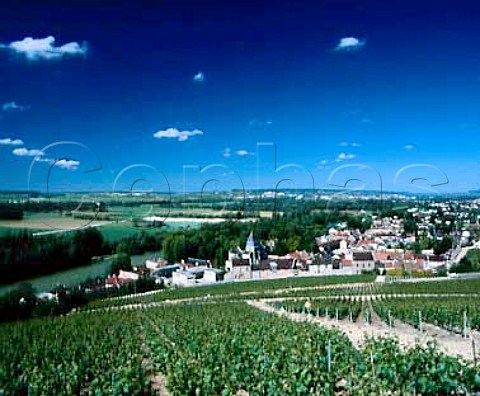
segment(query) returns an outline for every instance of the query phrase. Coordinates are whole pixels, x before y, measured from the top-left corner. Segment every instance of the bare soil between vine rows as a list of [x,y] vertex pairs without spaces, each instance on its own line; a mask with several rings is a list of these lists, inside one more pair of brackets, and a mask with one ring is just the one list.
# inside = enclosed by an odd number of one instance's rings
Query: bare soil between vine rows
[[[252,306],[266,312],[270,312],[294,321],[303,321],[317,324],[329,329],[338,329],[348,336],[353,345],[358,348],[363,344],[368,337],[389,337],[396,338],[403,347],[413,347],[416,345],[425,345],[429,341],[435,341],[441,350],[449,355],[462,358],[466,360],[473,360],[472,337],[478,349],[480,338],[478,332],[472,332],[470,338],[463,338],[460,334],[451,333],[446,330],[430,324],[424,324],[424,331],[420,331],[412,326],[395,319],[391,329],[376,313],[371,306],[369,307],[372,314],[371,323],[367,323],[362,319],[364,315],[360,315],[356,322],[351,322],[346,319],[342,320],[330,319],[299,313],[291,313],[274,307],[268,304],[268,300],[257,300],[247,302]],[[478,356],[478,350],[476,354]]]

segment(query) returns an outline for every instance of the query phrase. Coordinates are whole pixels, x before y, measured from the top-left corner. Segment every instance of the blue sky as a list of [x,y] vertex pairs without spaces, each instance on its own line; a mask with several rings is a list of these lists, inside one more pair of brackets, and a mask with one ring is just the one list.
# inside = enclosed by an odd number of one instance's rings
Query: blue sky
[[[59,190],[116,190],[132,188],[164,190],[168,186],[174,191],[249,187],[272,188],[282,179],[284,187],[310,186],[312,176],[318,189],[360,178],[348,186],[377,188],[380,173],[384,189],[417,191],[410,180],[422,178],[421,185],[448,183],[433,188],[439,191],[452,192],[480,188],[478,152],[480,137],[480,7],[473,2],[404,1],[400,2],[357,1],[263,2],[160,2],[150,8],[119,2],[114,6],[95,6],[87,2],[71,2],[68,7],[51,2],[19,3],[6,1],[0,13],[0,181],[3,189],[40,189]],[[274,172],[274,144],[277,166],[290,165]]]

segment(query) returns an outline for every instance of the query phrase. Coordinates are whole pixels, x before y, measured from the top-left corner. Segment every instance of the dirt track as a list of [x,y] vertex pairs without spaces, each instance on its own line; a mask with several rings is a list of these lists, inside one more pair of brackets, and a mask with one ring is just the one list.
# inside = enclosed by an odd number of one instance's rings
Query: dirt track
[[[432,325],[425,325],[423,333],[409,325],[399,321],[395,320],[392,328],[382,321],[371,307],[372,316],[370,325],[365,322],[361,314],[357,321],[353,323],[347,320],[342,320],[328,319],[300,313],[288,313],[283,310],[275,308],[268,304],[266,300],[258,300],[256,301],[249,301],[248,304],[264,311],[275,313],[295,321],[305,321],[318,324],[330,329],[338,329],[345,333],[349,338],[353,345],[357,347],[361,346],[367,337],[390,337],[397,338],[402,346],[411,347],[418,344],[424,345],[429,341],[436,341],[440,349],[449,355],[456,356],[469,360],[473,360],[472,345],[472,339],[463,337],[457,334],[450,334],[450,332]],[[471,336],[478,346],[479,334],[472,332]]]

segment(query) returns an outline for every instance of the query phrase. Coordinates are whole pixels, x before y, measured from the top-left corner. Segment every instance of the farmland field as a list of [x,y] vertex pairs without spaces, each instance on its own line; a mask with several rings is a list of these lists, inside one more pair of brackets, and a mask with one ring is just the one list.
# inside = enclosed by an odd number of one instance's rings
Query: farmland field
[[[135,235],[142,231],[149,232],[156,232],[161,228],[147,225],[137,226],[123,216],[119,217],[124,219],[119,221],[113,220],[102,220],[93,213],[87,218],[79,218],[63,215],[56,213],[27,213],[22,220],[0,220],[0,236],[15,232],[19,230],[27,230],[35,235],[41,235],[68,232],[87,227],[98,227],[105,239],[111,242],[117,241],[123,238]],[[162,229],[168,229],[173,230],[183,228],[195,228],[200,227],[202,223],[220,223],[226,220],[221,217],[212,217],[202,214],[203,212],[188,213],[187,217],[183,211],[183,215],[177,217],[170,215],[171,217],[159,216],[163,222],[164,220]],[[242,221],[255,221],[255,217],[250,219],[242,219]]]
[[[378,286],[371,282],[372,278],[365,275],[357,277],[299,278],[268,281],[256,281],[165,291],[102,301],[62,318],[36,319],[21,323],[4,324],[0,328],[0,393],[7,395],[19,394],[42,395],[60,394],[73,395],[142,395],[151,394],[174,395],[340,395],[365,395],[369,394],[416,395],[478,394],[480,390],[480,370],[476,365],[477,354],[472,355],[471,346],[478,338],[475,321],[468,338],[441,329],[437,330],[438,339],[432,336],[428,327],[421,329],[409,319],[408,312],[423,309],[425,322],[432,321],[430,314],[453,308],[460,312],[467,311],[471,317],[478,311],[477,280],[452,280],[441,282],[419,282],[418,289],[425,291],[412,297],[395,294],[404,284]],[[385,322],[387,310],[391,316],[390,332]],[[376,293],[381,289],[393,292],[387,295]],[[440,296],[442,301],[435,312],[434,307]]]
[[93,221],[76,219],[56,213],[29,213],[21,220],[0,220],[0,229],[4,230],[25,229],[32,231],[38,231],[42,230],[46,231],[65,230],[80,228],[86,226],[98,226],[108,224],[108,221],[99,221],[95,220]]

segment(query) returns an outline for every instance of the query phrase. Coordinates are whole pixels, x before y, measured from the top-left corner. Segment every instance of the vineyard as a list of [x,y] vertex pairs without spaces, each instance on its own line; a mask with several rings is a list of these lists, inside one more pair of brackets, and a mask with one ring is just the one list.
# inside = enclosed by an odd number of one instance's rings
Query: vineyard
[[288,278],[273,280],[262,280],[251,282],[241,282],[213,285],[191,288],[184,288],[165,290],[140,295],[120,297],[102,300],[90,304],[89,309],[94,309],[135,304],[145,304],[175,300],[199,298],[203,299],[205,298],[219,300],[223,300],[274,297],[283,294],[287,294],[293,296],[297,294],[303,295],[311,289],[312,293],[316,295],[324,290],[326,294],[336,293],[329,286],[339,289],[343,295],[345,284],[369,283],[374,280],[374,276],[367,274],[365,275],[317,277],[306,277]]
[[[266,282],[252,282],[220,286],[177,290],[124,299],[108,300],[90,307],[90,311],[72,313],[64,317],[39,319],[1,325],[0,330],[0,395],[224,395],[480,395],[480,371],[475,360],[446,353],[433,339],[417,344],[404,344],[393,333],[403,325],[419,333],[423,323],[431,323],[455,331],[462,328],[466,316],[470,332],[478,331],[479,319],[477,289],[478,281],[453,281],[436,283],[375,285],[358,278],[357,283],[339,284],[341,280],[332,278],[328,281],[301,279]],[[392,327],[392,333],[380,336],[372,332],[359,343],[353,342],[347,328],[362,331],[378,325],[376,315]],[[260,303],[269,308],[269,312],[258,308]],[[413,288],[419,293],[412,297]]]
[[298,300],[277,302],[273,302],[272,306],[278,309],[282,309],[289,312],[308,314],[314,315],[318,317],[323,316],[327,318],[332,318],[339,320],[347,318],[352,322],[356,321],[361,311],[362,305],[358,302],[343,301],[326,299],[307,301]]
[[425,322],[434,324],[450,331],[455,331],[462,332],[466,329],[480,330],[480,297],[454,297],[440,300],[425,298],[405,298],[389,299],[377,302],[374,307],[383,319],[388,320],[389,315],[413,325],[418,328]]

